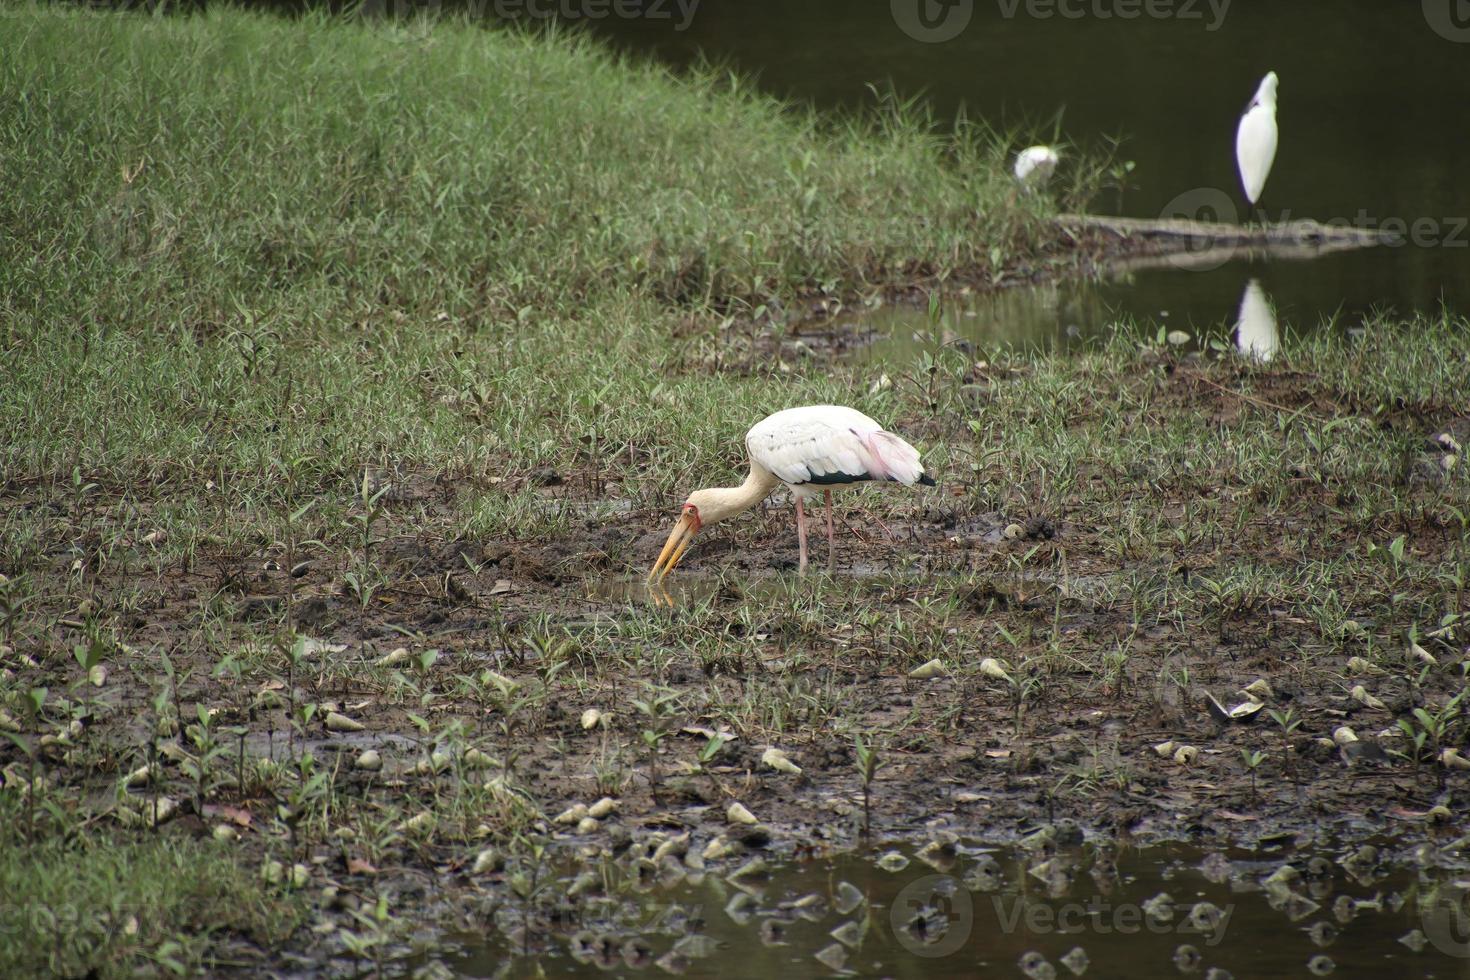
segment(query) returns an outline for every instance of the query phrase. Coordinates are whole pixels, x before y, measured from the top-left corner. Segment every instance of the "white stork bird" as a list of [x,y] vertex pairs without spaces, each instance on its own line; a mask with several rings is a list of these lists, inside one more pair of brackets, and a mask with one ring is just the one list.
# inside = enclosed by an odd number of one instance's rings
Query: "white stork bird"
[[1016,180],[1029,190],[1047,184],[1059,161],[1060,155],[1054,148],[1044,145],[1036,145],[1021,151],[1017,156],[1013,171]]
[[1247,198],[1253,206],[1258,201],[1270,172],[1277,149],[1278,131],[1276,116],[1278,77],[1273,70],[1263,78],[1253,99],[1240,119],[1236,140],[1236,153],[1238,168]]
[[835,549],[831,489],[867,481],[886,481],[933,486],[935,482],[924,470],[917,450],[898,435],[885,431],[879,423],[850,407],[818,405],[786,409],[767,417],[751,428],[745,437],[751,471],[740,487],[700,489],[690,494],[648,578],[662,581],[675,567],[700,529],[750,509],[783,483],[791,490],[795,503],[801,571],[807,567],[806,519],[802,503],[821,492],[826,498],[829,562]]

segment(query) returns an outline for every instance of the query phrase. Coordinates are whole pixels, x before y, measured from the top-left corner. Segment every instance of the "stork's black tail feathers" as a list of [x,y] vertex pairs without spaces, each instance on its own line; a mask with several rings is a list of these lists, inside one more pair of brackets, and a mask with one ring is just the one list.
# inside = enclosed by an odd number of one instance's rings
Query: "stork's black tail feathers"
[[927,486],[936,486],[937,484],[935,480],[926,472],[921,474],[918,481],[920,485]]

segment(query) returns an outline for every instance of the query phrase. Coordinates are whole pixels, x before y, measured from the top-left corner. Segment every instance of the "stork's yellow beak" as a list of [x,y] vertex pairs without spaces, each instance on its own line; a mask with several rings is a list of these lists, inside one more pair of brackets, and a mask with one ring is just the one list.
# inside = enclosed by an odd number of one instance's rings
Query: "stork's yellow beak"
[[701,526],[697,511],[690,505],[685,510],[673,528],[656,562],[650,571],[648,578],[650,582],[656,578],[661,582],[674,568],[678,563]]

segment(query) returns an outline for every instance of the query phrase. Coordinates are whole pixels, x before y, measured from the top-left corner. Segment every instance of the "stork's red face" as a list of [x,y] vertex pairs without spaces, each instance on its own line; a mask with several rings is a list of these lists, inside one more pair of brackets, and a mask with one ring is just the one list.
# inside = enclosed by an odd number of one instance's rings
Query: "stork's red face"
[[694,504],[687,503],[683,505],[681,516],[672,530],[656,562],[649,573],[649,580],[657,579],[661,582],[677,565],[688,546],[702,526],[698,508]]

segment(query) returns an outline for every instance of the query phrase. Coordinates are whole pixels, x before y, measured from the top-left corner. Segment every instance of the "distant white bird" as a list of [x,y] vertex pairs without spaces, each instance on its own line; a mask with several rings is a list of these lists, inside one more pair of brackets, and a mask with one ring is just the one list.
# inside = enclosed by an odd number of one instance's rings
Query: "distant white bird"
[[1014,167],[1014,177],[1029,189],[1043,186],[1048,182],[1060,159],[1059,152],[1050,146],[1038,145],[1027,148],[1018,154]]
[[843,406],[822,405],[785,409],[766,418],[750,429],[745,438],[751,470],[741,487],[701,489],[691,493],[648,578],[661,580],[672,571],[699,530],[755,506],[783,482],[791,491],[795,501],[801,571],[807,567],[806,519],[802,503],[822,493],[826,498],[829,559],[835,549],[832,516],[831,489],[867,481],[893,481],[910,487],[915,484],[934,485],[934,481],[924,470],[916,448],[863,413]]
[[1236,341],[1238,350],[1244,355],[1264,362],[1273,358],[1279,349],[1280,339],[1276,318],[1265,293],[1258,281],[1252,278],[1247,284],[1242,295],[1236,327]]
[[1275,72],[1268,72],[1261,82],[1253,99],[1240,119],[1236,140],[1237,164],[1246,195],[1252,205],[1258,201],[1271,170],[1278,144],[1278,130],[1276,118],[1278,78]]

